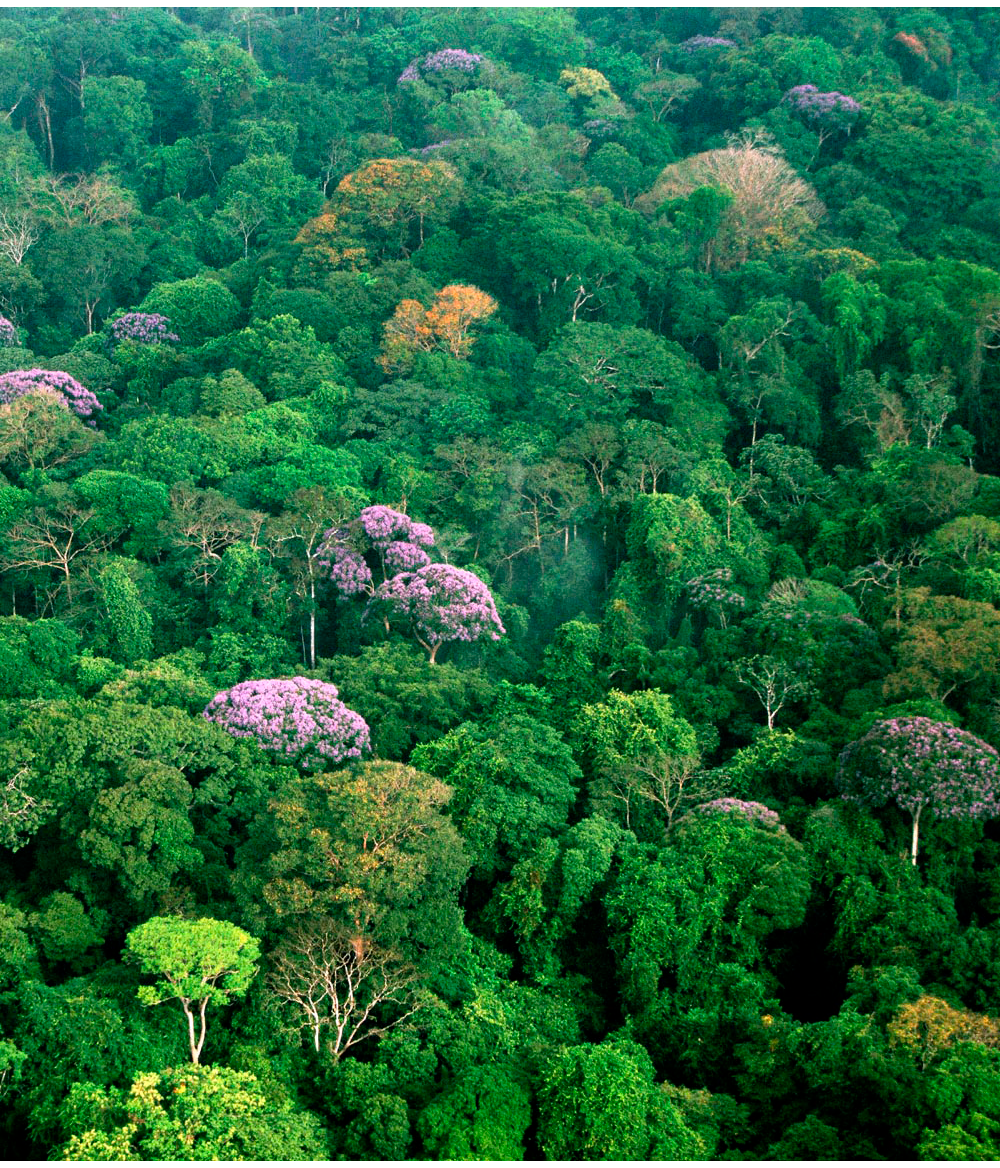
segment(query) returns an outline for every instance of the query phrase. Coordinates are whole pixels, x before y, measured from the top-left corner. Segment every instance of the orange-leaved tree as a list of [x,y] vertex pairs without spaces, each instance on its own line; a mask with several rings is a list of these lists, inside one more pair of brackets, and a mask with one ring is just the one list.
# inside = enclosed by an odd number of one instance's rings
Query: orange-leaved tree
[[424,220],[446,218],[458,203],[461,191],[461,178],[452,166],[440,161],[424,162],[408,159],[375,159],[341,179],[333,199],[334,210],[367,237],[377,241],[382,255],[394,253],[406,256],[410,251],[412,225],[417,224],[418,247],[424,243]]
[[457,359],[467,358],[474,342],[471,332],[473,324],[491,317],[499,305],[493,297],[472,285],[447,285],[436,294],[429,309],[413,299],[405,299],[398,305],[393,316],[385,325],[380,363],[390,373],[406,372],[411,366],[416,353],[442,349]]

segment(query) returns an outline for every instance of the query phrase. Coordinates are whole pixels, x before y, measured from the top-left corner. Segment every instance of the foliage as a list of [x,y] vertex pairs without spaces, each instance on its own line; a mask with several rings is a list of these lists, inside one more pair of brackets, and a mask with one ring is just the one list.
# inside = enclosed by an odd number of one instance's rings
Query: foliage
[[191,1061],[198,1064],[206,1036],[206,1009],[208,1005],[220,1005],[245,993],[257,971],[255,963],[259,956],[259,941],[231,923],[205,918],[193,920],[157,916],[132,930],[126,939],[126,949],[143,972],[159,979],[151,986],[141,986],[137,994],[144,1005],[151,1006],[177,998],[188,1022]]
[[255,1075],[222,1067],[194,1067],[143,1073],[126,1090],[101,1087],[89,1082],[75,1082],[62,1108],[66,1129],[72,1134],[57,1158],[69,1161],[85,1159],[188,1160],[195,1149],[200,1159],[326,1160],[325,1132],[315,1118],[283,1102],[270,1099]]
[[[995,1159],[1000,1141],[996,1034],[1000,930],[995,749],[1000,743],[1000,307],[996,13],[989,9],[481,8],[41,9],[0,21],[0,1132],[11,1157],[342,1159]],[[171,983],[119,955],[124,940],[159,931],[159,958],[198,928],[214,931],[205,957],[253,933],[262,976],[190,986],[165,1010],[142,1007]]]

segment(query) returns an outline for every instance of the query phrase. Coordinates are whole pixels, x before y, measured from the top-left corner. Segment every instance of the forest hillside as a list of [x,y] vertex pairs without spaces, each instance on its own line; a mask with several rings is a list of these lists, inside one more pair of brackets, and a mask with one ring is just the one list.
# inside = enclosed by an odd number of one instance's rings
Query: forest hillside
[[348,8],[6,9],[0,12],[0,1142],[16,1157],[71,1160],[375,1160],[1000,1159],[1000,12],[958,8]]

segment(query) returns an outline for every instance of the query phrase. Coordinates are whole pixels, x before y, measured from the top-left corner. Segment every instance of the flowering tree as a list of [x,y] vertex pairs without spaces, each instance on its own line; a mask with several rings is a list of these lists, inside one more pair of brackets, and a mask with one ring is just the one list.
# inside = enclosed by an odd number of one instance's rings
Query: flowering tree
[[817,123],[829,130],[841,129],[848,134],[861,110],[860,104],[853,98],[837,91],[820,92],[816,85],[804,84],[792,88],[786,92],[783,99],[795,110],[809,120]]
[[409,64],[398,78],[398,84],[405,84],[415,82],[421,79],[421,75],[435,75],[446,74],[451,71],[472,74],[483,63],[483,55],[459,49],[441,49]]
[[363,238],[381,243],[381,254],[409,255],[412,224],[417,224],[418,246],[423,246],[425,221],[436,221],[447,217],[458,203],[462,183],[457,171],[449,164],[439,161],[424,162],[412,159],[373,159],[343,178],[338,185],[329,210],[344,221],[341,226],[357,230]]
[[437,292],[430,308],[425,308],[417,300],[405,299],[399,303],[393,317],[385,325],[382,356],[379,361],[388,372],[406,371],[412,364],[417,351],[430,351],[438,347],[458,359],[466,358],[475,342],[469,332],[474,323],[491,317],[498,307],[495,298],[473,286],[463,285],[449,285]]
[[119,317],[110,324],[110,331],[113,342],[131,341],[141,344],[153,344],[179,341],[178,335],[170,331],[170,320],[160,313],[130,312]]
[[891,800],[912,817],[911,860],[916,865],[920,814],[926,807],[942,818],[971,819],[1000,815],[1000,755],[992,746],[971,734],[946,723],[919,716],[877,720],[866,735],[846,747],[839,759],[837,780],[845,799],[864,805],[881,806]]
[[370,749],[369,727],[362,717],[339,701],[336,686],[318,680],[297,677],[290,679],[265,679],[246,681],[217,694],[205,709],[203,716],[236,737],[254,738],[261,747],[279,759],[307,770],[322,770],[328,765],[359,758]]
[[433,546],[435,536],[428,525],[414,522],[406,515],[384,505],[375,505],[365,509],[348,526],[328,529],[319,551],[319,564],[329,568],[330,580],[339,592],[347,596],[365,594],[373,596],[376,588],[371,567],[365,557],[375,560],[383,581],[388,577],[402,571],[414,571],[429,564],[430,560],[425,548]]
[[483,639],[499,640],[505,631],[497,613],[493,599],[486,585],[472,572],[445,564],[429,564],[415,571],[402,572],[383,583],[375,592],[369,610],[376,601],[384,604],[391,614],[408,621],[418,641],[429,652],[429,661],[433,664],[441,644],[453,641],[472,642]]
[[731,815],[738,816],[755,826],[767,829],[782,829],[778,813],[758,802],[729,797],[723,797],[700,804],[692,809],[690,814],[699,815]]
[[816,130],[818,139],[814,158],[827,138],[839,131],[849,136],[861,110],[861,106],[854,98],[837,91],[821,92],[816,85],[804,84],[793,87],[784,94],[783,100]]
[[20,345],[20,339],[18,330],[14,324],[4,316],[0,316],[0,347],[14,347]]
[[24,395],[42,390],[54,391],[60,395],[66,406],[82,418],[90,418],[94,412],[103,408],[96,396],[73,377],[64,372],[34,368],[26,370],[16,370],[0,375],[0,404],[7,404]]
[[365,618],[380,610],[388,630],[393,617],[407,622],[412,632],[428,652],[432,664],[442,643],[453,641],[497,640],[505,632],[488,587],[471,572],[445,564],[432,564],[427,549],[435,545],[432,528],[382,504],[364,509],[351,524],[327,531],[321,550],[321,563],[329,567],[330,579],[336,589],[345,596],[369,595]]
[[687,581],[688,599],[692,607],[718,618],[722,628],[726,628],[730,615],[743,609],[746,604],[746,597],[729,587],[733,579],[733,571],[728,568],[719,568],[697,576]]

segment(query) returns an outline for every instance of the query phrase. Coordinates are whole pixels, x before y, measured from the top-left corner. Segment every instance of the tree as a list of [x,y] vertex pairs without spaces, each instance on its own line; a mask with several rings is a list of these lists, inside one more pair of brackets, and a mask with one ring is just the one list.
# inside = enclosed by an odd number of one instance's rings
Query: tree
[[725,148],[703,152],[666,167],[652,190],[635,204],[648,213],[655,213],[664,202],[689,197],[704,186],[730,191],[733,197],[723,216],[706,266],[724,271],[741,265],[752,257],[787,248],[817,224],[823,210],[811,185],[800,179],[776,147],[760,134],[747,133],[731,139]]
[[737,679],[755,693],[764,708],[769,730],[773,730],[776,716],[788,704],[812,692],[811,684],[792,666],[778,657],[771,655],[756,655],[739,662],[735,669]]
[[477,877],[492,882],[514,862],[533,850],[539,839],[556,837],[564,828],[575,799],[581,775],[570,750],[555,730],[530,714],[548,706],[547,695],[533,687],[512,687],[502,682],[500,698],[491,716],[478,724],[467,721],[437,740],[417,747],[410,758],[414,765],[446,781],[455,790],[449,810],[472,854]]
[[592,773],[591,802],[599,808],[609,800],[624,804],[624,826],[634,830],[642,823],[641,805],[651,805],[669,830],[680,808],[705,799],[711,792],[697,773],[698,749],[694,728],[684,719],[676,715],[670,697],[653,690],[627,694],[612,689],[603,703],[583,706],[573,729],[585,752]]
[[125,76],[88,77],[83,81],[81,99],[84,104],[83,125],[88,154],[93,166],[109,160],[119,163],[126,172],[135,172],[148,142],[153,125],[153,114],[147,102],[147,86],[142,80]]
[[139,1073],[128,1090],[75,1080],[60,1108],[60,1117],[70,1137],[56,1158],[67,1161],[92,1160],[190,1160],[193,1155],[224,1161],[325,1161],[329,1155],[325,1133],[315,1116],[293,1107],[288,1101],[262,1085],[254,1074],[225,1067],[194,1066]]
[[523,1140],[532,1118],[531,1093],[519,1068],[508,1062],[492,1062],[486,1065],[465,1068],[419,1113],[417,1128],[429,1156],[443,1160],[496,1160],[519,1161],[524,1159],[525,1152]]
[[299,926],[272,952],[265,984],[274,1002],[289,1005],[296,1016],[295,1030],[309,1030],[316,1053],[320,1052],[323,1033],[327,1036],[325,1048],[335,1063],[349,1048],[366,1039],[379,1036],[403,1022],[419,1008],[413,996],[416,970],[370,937],[359,937],[354,931],[332,920],[322,919]]
[[920,815],[926,808],[940,818],[977,819],[1000,815],[1000,754],[986,742],[954,726],[917,716],[878,720],[863,737],[848,745],[838,759],[837,781],[846,798],[859,804],[880,807],[890,800],[910,815],[912,821],[911,862],[916,866]]
[[277,153],[263,156],[254,156],[227,171],[220,189],[220,207],[216,217],[224,231],[237,237],[242,246],[244,259],[249,255],[250,241],[261,232],[266,239],[281,229],[301,223],[315,208],[319,198],[309,181],[295,172],[290,161]]
[[306,775],[284,784],[257,819],[248,842],[237,854],[237,894],[246,911],[256,918],[295,920],[328,918],[345,926],[359,955],[372,943],[418,965],[440,961],[442,952],[452,951],[458,939],[461,917],[456,897],[469,869],[460,838],[445,809],[452,793],[444,783],[413,768],[392,762],[354,763],[344,772]]
[[115,559],[100,572],[99,583],[103,611],[106,621],[103,630],[108,657],[127,665],[135,664],[139,659],[150,658],[152,650],[152,617],[142,602],[141,595],[127,567],[129,561]]
[[259,941],[232,923],[206,918],[188,920],[177,917],[155,917],[132,930],[126,938],[126,950],[146,974],[154,975],[159,979],[151,986],[141,986],[138,992],[140,1001],[149,1007],[174,999],[179,1001],[187,1022],[190,1051],[192,1063],[199,1064],[206,1036],[206,1011],[209,1004],[222,1005],[245,993],[257,972],[256,962],[259,956]]
[[588,1160],[699,1159],[705,1154],[704,1141],[684,1124],[672,1103],[654,1087],[652,1061],[639,1043],[625,1039],[612,1039],[598,1045],[581,1045],[563,1048],[544,1061],[539,1092],[539,1142],[547,1160]]
[[216,695],[204,710],[204,717],[235,736],[253,739],[264,750],[276,756],[280,761],[296,765],[305,770],[318,770],[360,757],[370,749],[369,728],[362,718],[339,701],[336,686],[316,680],[297,677],[290,679],[266,679],[243,682]]
[[42,576],[47,596],[45,608],[53,606],[60,592],[65,592],[66,602],[72,602],[74,577],[81,557],[107,549],[117,536],[93,524],[97,510],[64,484],[52,483],[39,493],[40,506],[34,507],[29,513],[17,516],[5,533],[6,547],[0,561],[7,569],[33,575],[37,572],[56,573],[61,578],[55,587]]
[[418,248],[424,244],[424,221],[445,219],[459,202],[462,184],[454,168],[443,162],[423,162],[405,159],[375,159],[340,181],[332,201],[333,213],[342,215],[363,235],[374,237],[379,247],[379,254],[408,255],[411,249],[410,231],[415,221],[418,228]]
[[0,403],[7,404],[27,394],[47,391],[61,399],[65,405],[81,418],[90,419],[95,412],[103,409],[96,395],[67,373],[34,368],[18,370],[0,374]]
[[446,564],[429,564],[412,572],[401,572],[375,589],[368,611],[384,611],[406,622],[421,645],[428,651],[429,661],[434,664],[441,644],[455,642],[473,642],[485,639],[498,641],[505,632],[489,589],[473,572]]
[[156,284],[145,298],[140,307],[143,312],[156,313],[166,316],[185,344],[196,345],[208,339],[231,331],[239,317],[240,305],[233,293],[221,282],[206,276],[197,276],[192,278]]
[[134,344],[145,345],[179,341],[179,337],[170,331],[171,325],[169,319],[160,313],[128,312],[116,317],[109,322],[108,329],[111,337],[115,343],[130,342]]
[[412,367],[414,355],[421,351],[428,352],[439,347],[457,359],[467,358],[475,341],[470,334],[472,325],[493,315],[499,306],[494,298],[471,285],[447,285],[436,293],[432,305],[425,309],[418,301],[407,299],[399,303],[393,316],[385,326],[380,362],[388,372],[405,372]]
[[884,692],[889,696],[928,696],[942,701],[967,688],[974,693],[992,693],[996,687],[996,662],[1000,647],[1000,615],[992,604],[942,595],[932,595],[927,587],[905,590],[900,608],[909,618],[903,625],[896,647],[897,668],[884,679]]
[[96,432],[71,410],[67,408],[67,400],[60,392],[46,387],[39,387],[0,405],[0,461],[17,470],[47,469],[75,460],[90,451],[104,436]]

